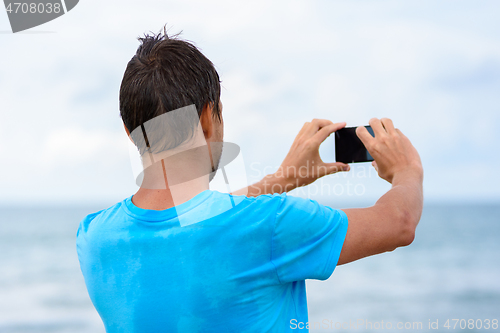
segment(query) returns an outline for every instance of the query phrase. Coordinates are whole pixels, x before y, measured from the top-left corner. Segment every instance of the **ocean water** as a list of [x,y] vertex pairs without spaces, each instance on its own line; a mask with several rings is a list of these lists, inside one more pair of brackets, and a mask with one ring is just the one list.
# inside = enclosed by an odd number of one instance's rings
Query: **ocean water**
[[[328,281],[307,281],[310,332],[347,331],[362,332],[391,331],[430,332],[429,324],[441,331],[500,331],[499,326],[494,330],[492,319],[500,320],[500,205],[428,205],[424,206],[424,212],[413,244],[407,247],[338,267]],[[75,238],[78,223],[87,214],[105,207],[57,208],[5,208],[0,208],[0,333],[33,332],[104,333],[104,328],[88,297],[76,255]],[[449,318],[450,329],[443,327]],[[488,319],[491,329],[485,330]]]

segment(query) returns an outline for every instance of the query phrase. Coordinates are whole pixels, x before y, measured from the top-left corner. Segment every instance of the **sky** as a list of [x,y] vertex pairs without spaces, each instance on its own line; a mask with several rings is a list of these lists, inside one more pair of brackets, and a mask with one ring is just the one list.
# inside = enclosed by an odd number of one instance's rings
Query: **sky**
[[[241,146],[240,164],[228,168],[233,178],[252,183],[279,167],[302,123],[318,118],[347,122],[347,126],[367,125],[371,117],[389,117],[413,143],[419,152],[424,166],[424,193],[426,202],[500,202],[499,154],[500,100],[500,1],[398,1],[380,0],[312,1],[308,0],[266,1],[172,1],[128,0],[117,2],[82,0],[73,10],[49,23],[12,35],[6,12],[0,9],[0,202],[4,205],[87,204],[91,203],[112,204],[133,194],[137,189],[133,177],[125,133],[119,115],[118,91],[126,65],[139,44],[136,38],[147,32],[158,32],[166,23],[169,33],[182,32],[182,38],[192,41],[216,66],[222,81],[222,101],[224,105],[225,140]],[[355,165],[349,173],[327,176],[311,186],[291,192],[335,205],[364,205],[374,203],[391,185],[378,177],[369,163]],[[334,161],[333,136],[320,147],[324,161]]]

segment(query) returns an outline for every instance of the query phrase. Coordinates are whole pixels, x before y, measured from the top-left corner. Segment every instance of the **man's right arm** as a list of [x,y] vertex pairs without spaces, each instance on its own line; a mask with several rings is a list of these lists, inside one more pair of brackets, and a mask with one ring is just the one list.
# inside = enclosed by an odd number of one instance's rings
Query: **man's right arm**
[[390,119],[384,118],[380,120],[375,118],[369,120],[376,137],[372,137],[364,127],[359,127],[356,132],[369,152],[374,158],[374,165],[380,177],[392,183],[392,188],[371,207],[358,209],[343,209],[348,218],[348,229],[344,243],[338,263],[339,265],[354,261],[365,257],[393,250],[399,247],[408,245],[413,241],[416,227],[420,219],[423,205],[423,171],[419,155],[407,137],[394,127]]

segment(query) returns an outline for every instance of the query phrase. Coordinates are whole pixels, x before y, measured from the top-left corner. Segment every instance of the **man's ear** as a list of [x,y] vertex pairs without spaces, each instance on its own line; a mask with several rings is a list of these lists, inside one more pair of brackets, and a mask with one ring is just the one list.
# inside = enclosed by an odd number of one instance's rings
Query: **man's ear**
[[214,128],[213,123],[213,119],[212,115],[213,105],[212,103],[206,103],[202,110],[201,116],[200,117],[200,121],[205,138],[205,139],[209,139],[212,137]]

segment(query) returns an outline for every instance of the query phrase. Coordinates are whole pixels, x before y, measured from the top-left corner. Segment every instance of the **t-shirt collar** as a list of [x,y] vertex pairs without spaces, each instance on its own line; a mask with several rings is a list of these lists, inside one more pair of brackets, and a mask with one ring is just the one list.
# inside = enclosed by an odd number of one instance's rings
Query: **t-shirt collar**
[[127,213],[129,215],[133,217],[144,221],[153,222],[163,221],[171,219],[183,214],[197,206],[209,198],[214,192],[210,190],[204,190],[193,197],[189,200],[179,205],[163,210],[152,210],[140,208],[133,204],[132,199],[133,195],[124,200],[124,204],[123,207]]

